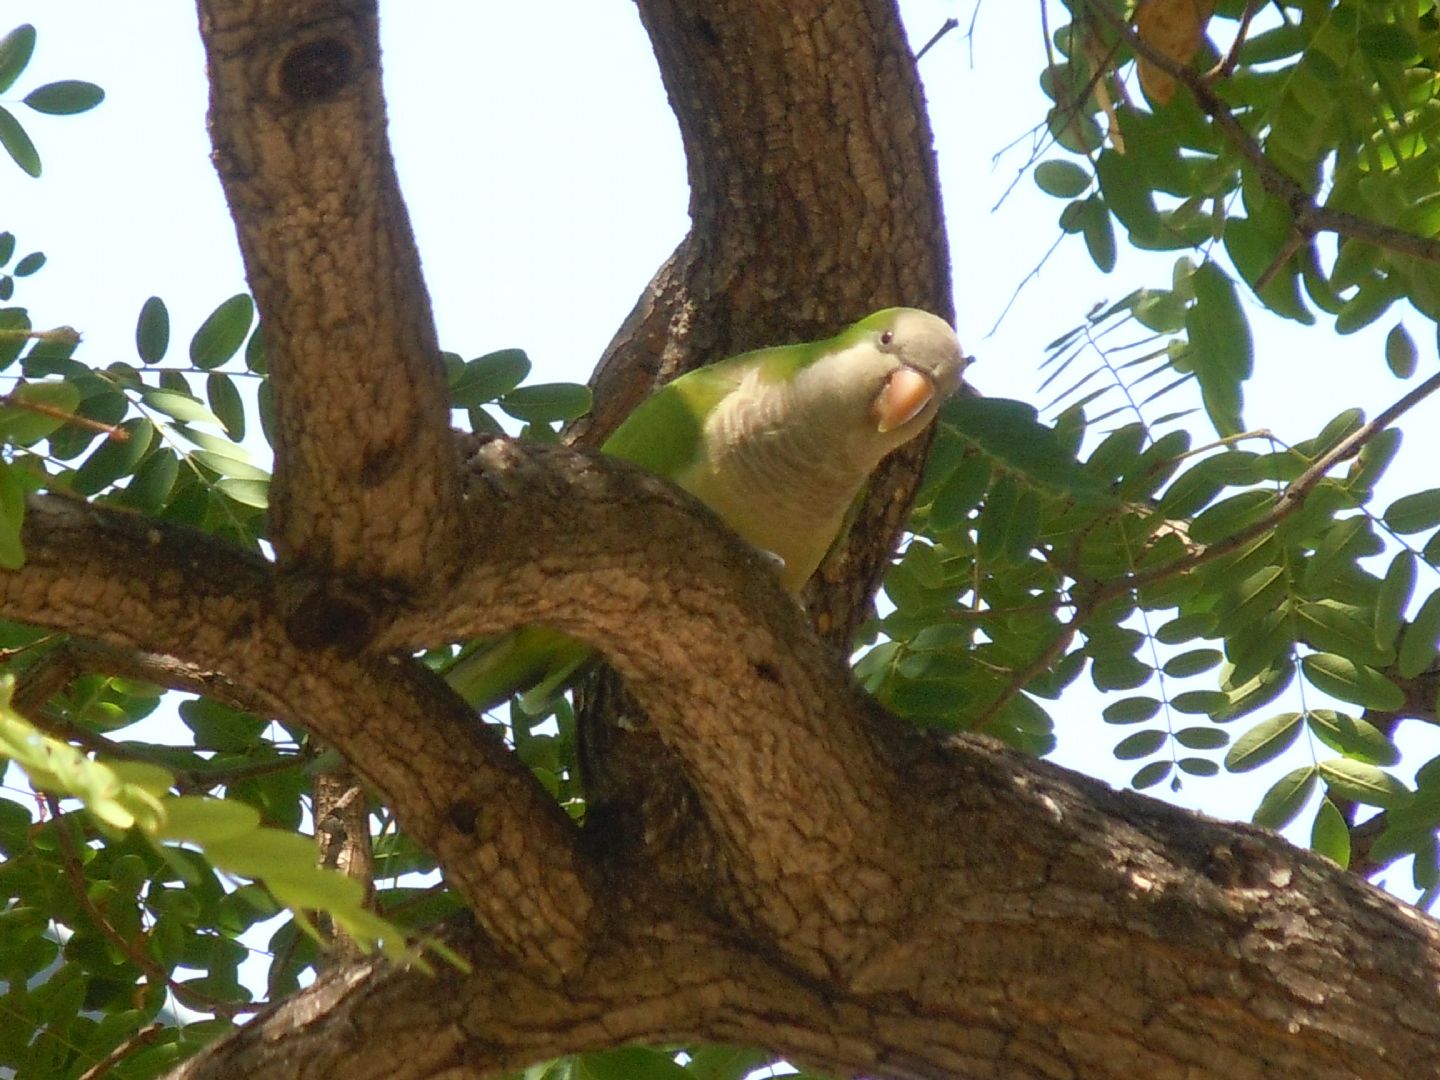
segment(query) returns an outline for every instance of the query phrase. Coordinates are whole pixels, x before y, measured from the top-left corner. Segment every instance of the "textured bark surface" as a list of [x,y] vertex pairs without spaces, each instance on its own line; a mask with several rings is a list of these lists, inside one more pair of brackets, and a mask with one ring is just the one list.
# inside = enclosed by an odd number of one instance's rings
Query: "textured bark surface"
[[[219,165],[264,320],[279,409],[275,564],[180,527],[53,496],[32,499],[25,527],[26,567],[0,576],[4,617],[68,630],[183,685],[218,684],[338,749],[442,865],[471,914],[451,935],[474,972],[425,974],[380,963],[344,964],[176,1071],[183,1077],[487,1077],[570,1052],[642,1042],[714,1041],[763,1046],[836,1074],[888,1077],[1221,1078],[1433,1077],[1440,1029],[1440,946],[1435,925],[1385,894],[1261,830],[1218,824],[971,739],[942,740],[899,724],[855,688],[835,650],[863,611],[916,479],[913,455],[893,459],[804,615],[757,555],[662,480],[576,450],[450,436],[429,312],[384,141],[373,9],[358,0],[202,0]],[[599,437],[656,378],[755,344],[813,336],[889,302],[949,311],[938,193],[916,78],[890,2],[641,1],[690,155],[695,228],[640,301],[597,372],[598,412],[584,439]],[[630,843],[579,832],[495,735],[411,655],[417,649],[503,630],[526,618],[544,621],[598,647],[624,680],[664,768],[633,774],[672,793],[673,822],[643,810]]]

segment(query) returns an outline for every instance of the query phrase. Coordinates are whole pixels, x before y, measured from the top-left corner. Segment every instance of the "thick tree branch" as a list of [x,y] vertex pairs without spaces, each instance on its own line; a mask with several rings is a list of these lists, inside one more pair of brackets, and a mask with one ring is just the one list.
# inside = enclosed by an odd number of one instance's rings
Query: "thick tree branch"
[[31,500],[23,536],[28,561],[22,570],[0,575],[0,608],[7,618],[66,629],[123,648],[165,653],[243,685],[268,712],[303,725],[340,750],[368,781],[386,794],[404,828],[441,861],[453,883],[500,946],[537,965],[566,969],[580,956],[591,906],[589,879],[569,821],[505,747],[437,678],[412,661],[390,657],[345,657],[332,648],[297,648],[287,634],[288,581],[261,559],[191,530],[52,496]]
[[[400,660],[363,660],[287,648],[267,564],[182,529],[53,498],[34,500],[27,525],[28,566],[0,579],[6,614],[74,627],[125,647],[168,651],[246,682],[262,699],[336,743],[399,808],[404,824],[435,851],[506,954],[530,957],[547,942],[561,982],[542,986],[544,967],[486,954],[475,980],[424,993],[407,1012],[396,995],[417,993],[410,974],[343,975],[247,1030],[210,1075],[315,1075],[306,1046],[338,1063],[361,1051],[381,1063],[415,1055],[385,1076],[492,1075],[523,1059],[626,1041],[700,1038],[760,1043],[837,1070],[930,1078],[1051,1071],[1089,1077],[1421,1076],[1440,1037],[1440,945],[1434,925],[1407,907],[1262,830],[1217,824],[974,741],[943,743],[887,719],[835,677],[833,662],[767,572],[762,559],[713,526],[683,497],[617,463],[493,441],[476,482],[506,489],[527,522],[578,521],[530,563],[485,549],[450,617],[468,633],[500,605],[524,602],[608,649],[692,776],[725,841],[710,891],[662,890],[644,867],[578,866],[567,827],[478,727],[449,711],[444,690]],[[609,880],[603,919],[576,925],[587,882]],[[611,533],[571,556],[606,506]],[[405,611],[386,635],[422,625]],[[623,623],[625,640],[601,640]]]
[[201,27],[208,58],[215,157],[264,325],[277,417],[276,475],[271,490],[271,536],[282,561],[411,591],[444,586],[434,568],[448,566],[465,541],[460,521],[458,474],[448,434],[448,394],[418,258],[386,139],[374,3],[361,0],[200,0]]
[[[497,439],[484,442],[470,461],[471,496],[479,510],[472,526],[478,557],[459,578],[449,608],[402,615],[376,641],[404,651],[439,640],[503,630],[522,617],[561,629],[595,646],[625,679],[636,704],[653,723],[701,796],[702,813],[721,838],[730,912],[774,939],[793,961],[816,975],[851,965],[870,948],[862,924],[850,918],[852,933],[835,935],[836,915],[822,900],[839,892],[848,894],[847,909],[888,910],[909,867],[900,823],[889,815],[900,780],[884,763],[872,737],[893,734],[894,724],[877,719],[840,659],[814,639],[804,616],[761,555],[746,546],[692,498],[626,463]],[[873,796],[870,814],[850,813],[856,790]],[[531,540],[522,552],[509,539],[527,529]],[[690,851],[652,852],[651,857],[690,859]],[[888,857],[890,873],[874,872]],[[780,809],[802,806],[803,816]]]
[[[691,231],[653,279],[602,358],[592,380],[595,414],[571,434],[584,445],[597,445],[655,385],[703,364],[753,347],[818,338],[877,308],[902,303],[953,317],[948,259],[935,159],[918,76],[893,0],[689,3],[684,0],[639,0],[685,146],[691,181]],[[930,441],[922,437],[893,454],[873,478],[851,528],[811,583],[804,600],[814,625],[839,653],[848,653],[900,534]],[[587,706],[580,716],[598,819],[635,819],[635,833],[657,837],[688,816],[690,798],[643,727],[615,728],[613,711]],[[611,702],[614,689],[604,688],[586,701]]]
[[443,970],[434,978],[377,966],[336,972],[181,1069],[186,1080],[235,1076],[490,1077],[538,1059],[632,1042],[671,1044],[700,1040],[763,1046],[836,1074],[948,1080],[983,1076],[1255,1080],[1363,1077],[1391,1080],[1433,1074],[1433,1048],[1440,1035],[1440,937],[1431,921],[1326,862],[1258,829],[1213,823],[1132,793],[1121,793],[980,742],[940,743],[916,738],[907,765],[917,795],[909,827],[931,838],[922,872],[899,884],[912,902],[898,920],[875,914],[873,931],[891,945],[850,977],[816,981],[699,912],[697,898],[654,889],[643,876],[626,881],[627,903],[614,913],[585,965],[559,990],[509,966],[472,938],[456,942],[475,964],[471,977]]

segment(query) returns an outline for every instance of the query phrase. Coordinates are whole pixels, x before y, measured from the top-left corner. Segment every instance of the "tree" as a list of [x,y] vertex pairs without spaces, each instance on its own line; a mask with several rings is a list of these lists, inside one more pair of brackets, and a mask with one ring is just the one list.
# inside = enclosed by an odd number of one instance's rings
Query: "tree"
[[[7,1045],[34,1075],[81,1075],[108,1052],[116,1075],[150,1075],[216,1034],[176,1075],[496,1075],[556,1055],[639,1045],[753,1044],[833,1072],[887,1076],[1413,1076],[1433,1071],[1437,955],[1434,925],[1357,874],[1413,853],[1421,886],[1435,881],[1435,769],[1422,766],[1412,789],[1387,771],[1400,721],[1434,722],[1437,605],[1406,606],[1434,541],[1372,573],[1379,521],[1402,537],[1440,525],[1432,491],[1366,512],[1376,478],[1396,451],[1394,421],[1435,387],[1430,378],[1370,423],[1344,415],[1306,444],[1258,455],[1242,447],[1241,390],[1250,361],[1241,285],[1282,316],[1332,312],[1342,333],[1405,299],[1433,320],[1435,250],[1425,225],[1435,11],[1401,4],[1284,7],[1267,30],[1259,4],[1218,6],[1232,50],[1207,57],[1205,5],[1151,2],[1133,30],[1115,5],[1075,0],[1047,71],[1055,140],[1074,153],[1035,170],[1102,268],[1113,261],[1117,219],[1138,246],[1195,251],[1166,289],[1141,290],[1084,321],[1081,338],[1138,323],[1162,340],[1127,371],[1192,381],[1224,446],[1196,453],[1171,419],[1146,415],[1087,443],[1083,402],[1048,427],[1019,402],[962,400],[946,412],[926,467],[921,446],[890,460],[799,611],[755,556],[662,483],[586,452],[658,379],[744,347],[815,336],[869,308],[900,301],[951,314],[937,185],[915,67],[890,3],[640,3],[691,162],[693,229],[623,324],[592,380],[595,407],[558,447],[541,428],[575,411],[574,391],[528,388],[516,356],[442,361],[385,139],[372,8],[202,0],[216,154],[265,334],[252,333],[248,297],[224,303],[190,345],[211,412],[233,437],[247,413],[224,367],[244,344],[276,458],[268,493],[216,434],[185,371],[96,370],[72,358],[74,335],[30,333],[21,310],[5,313],[27,386],[9,397],[0,602],[7,617],[74,638],[10,629],[17,679],[6,742],[52,799],[43,821],[6,804]],[[1087,668],[1100,688],[1131,692],[1155,674],[1136,654],[1153,612],[1161,644],[1203,643],[1163,663],[1172,680],[1228,662],[1202,696],[1122,697],[1106,719],[1146,723],[1163,711],[1255,722],[1228,750],[1232,768],[1256,764],[1307,726],[1337,755],[1281,779],[1261,809],[1274,825],[1324,786],[1310,854],[1261,829],[1211,822],[1035,761],[1051,742],[1045,706]],[[181,966],[208,972],[177,992],[225,1017],[238,1011],[233,937],[283,904],[321,908],[357,942],[384,932],[258,820],[295,829],[304,767],[318,774],[315,821],[330,862],[365,873],[369,817],[336,758],[342,755],[399,824],[378,842],[388,872],[440,865],[450,891],[382,890],[380,912],[439,934],[458,960],[336,959],[302,991],[314,947],[289,923],[270,980],[277,1004],[235,1032],[225,1018],[178,1034],[147,1027]],[[446,645],[538,618],[597,645],[623,679],[585,690],[577,723],[598,759],[582,793],[572,773],[568,706],[553,736],[518,714],[503,738],[468,712],[430,668]],[[1135,786],[1210,770],[1226,729],[1147,727],[1116,750],[1146,762]],[[186,716],[201,752],[112,743],[105,732],[153,706],[156,685],[202,692]],[[500,400],[533,423],[530,442],[450,433],[448,407]],[[1254,718],[1298,677],[1351,706]],[[630,1050],[586,1061],[596,1075],[677,1074],[668,1057]],[[733,1077],[769,1057],[702,1050],[684,1073]],[[140,314],[140,359],[166,353],[163,304]],[[55,955],[51,919],[72,929],[58,974],[27,984]],[[854,685],[836,653],[878,634]],[[1390,367],[1408,378],[1415,353],[1403,331],[1391,336]],[[263,735],[269,717],[320,740],[289,747]],[[35,727],[112,760],[101,766],[28,734]],[[1116,77],[1141,56],[1148,106]],[[0,74],[18,75],[24,34],[0,51]],[[152,441],[158,426],[191,439],[184,456]],[[226,894],[214,866],[263,881]],[[881,573],[895,611],[870,617]],[[227,791],[227,803],[176,800],[179,792]],[[169,836],[201,843],[204,854],[153,845]],[[886,571],[912,504],[903,557]]]

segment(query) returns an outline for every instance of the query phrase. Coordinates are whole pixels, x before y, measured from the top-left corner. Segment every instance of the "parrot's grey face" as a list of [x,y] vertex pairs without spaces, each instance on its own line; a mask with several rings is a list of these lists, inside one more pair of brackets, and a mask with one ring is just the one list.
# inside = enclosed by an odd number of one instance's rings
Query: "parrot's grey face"
[[876,366],[881,382],[870,409],[877,431],[883,435],[894,435],[898,444],[922,429],[946,398],[959,388],[967,361],[952,327],[937,316],[915,309],[898,311],[891,325],[875,330],[872,341]]

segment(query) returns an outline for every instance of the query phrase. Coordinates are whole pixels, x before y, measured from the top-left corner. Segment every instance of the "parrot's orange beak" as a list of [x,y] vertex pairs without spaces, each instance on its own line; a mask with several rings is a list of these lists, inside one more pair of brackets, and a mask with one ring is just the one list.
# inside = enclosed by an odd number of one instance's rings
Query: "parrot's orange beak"
[[871,414],[877,425],[877,430],[883,434],[897,429],[908,423],[923,411],[936,395],[935,383],[927,375],[911,367],[900,366],[890,373],[871,406]]

